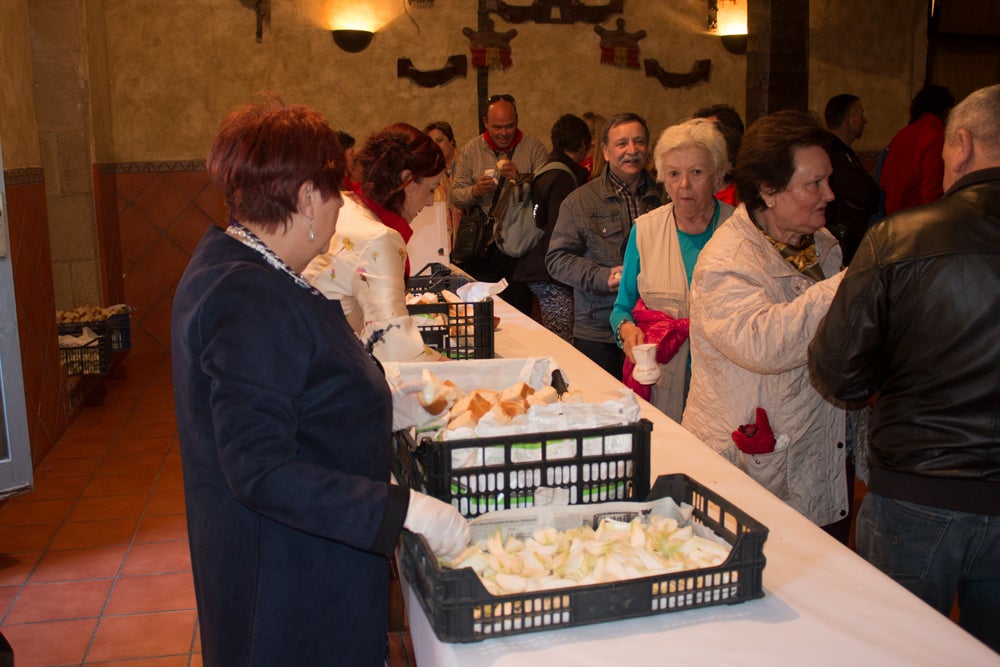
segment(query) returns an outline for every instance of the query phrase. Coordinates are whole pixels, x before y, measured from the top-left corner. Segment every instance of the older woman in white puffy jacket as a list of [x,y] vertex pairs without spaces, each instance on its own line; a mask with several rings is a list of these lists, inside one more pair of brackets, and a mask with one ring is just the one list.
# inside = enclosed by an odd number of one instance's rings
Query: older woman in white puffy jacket
[[[784,501],[845,543],[851,520],[846,466],[845,411],[819,394],[810,382],[806,350],[842,279],[842,254],[835,238],[825,228],[825,207],[834,197],[827,181],[832,169],[824,147],[829,135],[805,113],[784,110],[758,120],[747,132],[735,167],[735,183],[742,203],[701,252],[691,283],[691,327],[692,381],[682,424]],[[778,444],[772,453],[748,454],[735,444],[733,433],[741,425],[754,422],[757,408],[765,409]]]

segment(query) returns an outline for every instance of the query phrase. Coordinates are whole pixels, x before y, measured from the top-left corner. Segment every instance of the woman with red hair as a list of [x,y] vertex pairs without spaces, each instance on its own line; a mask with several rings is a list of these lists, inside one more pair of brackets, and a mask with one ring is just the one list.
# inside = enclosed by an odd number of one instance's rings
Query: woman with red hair
[[369,351],[381,361],[425,361],[442,359],[441,355],[426,347],[406,308],[405,281],[409,273],[406,244],[412,234],[410,223],[423,208],[432,203],[445,169],[445,160],[441,150],[427,134],[406,123],[395,123],[372,135],[354,158],[354,171],[359,181],[345,197],[336,232],[326,252],[315,258],[302,274],[328,298],[339,300],[350,323]]

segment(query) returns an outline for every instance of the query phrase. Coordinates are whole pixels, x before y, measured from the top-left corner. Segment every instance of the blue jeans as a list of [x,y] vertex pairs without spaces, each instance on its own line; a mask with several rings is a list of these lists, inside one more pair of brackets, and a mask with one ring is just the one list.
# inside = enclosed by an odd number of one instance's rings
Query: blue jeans
[[946,616],[950,613],[957,593],[961,627],[1000,653],[1000,517],[947,510],[894,499],[868,492],[858,512],[856,537],[858,554]]

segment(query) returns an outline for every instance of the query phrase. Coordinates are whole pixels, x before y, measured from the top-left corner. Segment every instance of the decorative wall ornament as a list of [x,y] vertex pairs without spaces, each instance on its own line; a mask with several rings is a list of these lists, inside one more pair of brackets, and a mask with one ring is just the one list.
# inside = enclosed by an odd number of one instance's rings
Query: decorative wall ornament
[[256,15],[256,42],[262,42],[262,33],[264,24],[270,25],[271,15],[271,4],[270,0],[240,0],[241,5],[254,11]]
[[494,30],[494,22],[488,18],[485,22],[485,30],[477,31],[467,27],[463,28],[462,32],[471,41],[472,64],[477,67],[484,67],[492,69],[500,68],[505,71],[512,66],[512,62],[510,42],[517,34],[517,29],[512,29],[500,34]]
[[[598,24],[603,22],[613,15],[622,13],[624,0],[609,0],[603,5],[588,5],[578,0],[533,0],[530,5],[514,5],[501,0],[487,0],[487,9],[499,16],[509,23],[523,23],[529,21],[537,23],[552,23],[567,24],[579,22]],[[553,13],[558,9],[558,17]]]
[[409,58],[398,58],[397,63],[397,78],[410,78],[418,85],[424,87],[433,87],[442,85],[455,78],[465,77],[467,73],[468,61],[465,54],[448,56],[446,66],[436,70],[417,70]]
[[613,30],[607,29],[599,25],[594,28],[595,32],[600,35],[601,63],[629,69],[639,69],[639,46],[638,41],[646,37],[646,31],[642,30],[631,33],[625,32],[625,19],[619,18],[616,22],[617,29]]
[[656,59],[646,58],[644,62],[646,76],[656,78],[666,88],[690,87],[700,82],[709,82],[711,66],[711,59],[696,60],[690,72],[677,73],[664,70]]

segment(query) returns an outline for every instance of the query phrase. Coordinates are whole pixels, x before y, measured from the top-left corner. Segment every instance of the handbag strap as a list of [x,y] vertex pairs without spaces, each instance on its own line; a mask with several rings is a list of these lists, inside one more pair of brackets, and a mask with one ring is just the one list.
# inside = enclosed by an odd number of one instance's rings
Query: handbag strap
[[[494,191],[493,199],[489,209],[487,212],[487,220],[491,217],[499,201],[501,193],[504,188],[504,182],[506,179],[498,179],[498,184]],[[495,157],[498,157],[503,154],[507,154],[507,159],[511,161],[516,148],[516,144],[506,152],[495,153]]]

